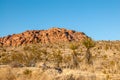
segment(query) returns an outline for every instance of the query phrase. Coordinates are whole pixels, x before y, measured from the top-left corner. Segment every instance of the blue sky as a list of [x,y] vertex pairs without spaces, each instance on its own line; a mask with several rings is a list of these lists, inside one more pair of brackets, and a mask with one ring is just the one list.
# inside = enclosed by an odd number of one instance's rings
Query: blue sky
[[20,33],[27,30],[46,29],[53,27],[57,27],[70,29],[83,32],[94,39],[95,40],[120,40],[120,0],[0,0],[0,36],[5,36],[9,34]]

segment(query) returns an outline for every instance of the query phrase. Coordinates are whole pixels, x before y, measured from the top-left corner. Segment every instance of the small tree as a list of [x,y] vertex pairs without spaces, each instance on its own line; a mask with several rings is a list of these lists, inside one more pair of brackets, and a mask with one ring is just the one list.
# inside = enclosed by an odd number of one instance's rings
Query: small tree
[[86,49],[85,59],[88,64],[91,64],[92,62],[92,58],[91,60],[92,56],[90,52],[90,49],[95,46],[95,42],[90,38],[88,37],[87,39],[86,37],[84,41],[83,39],[83,45],[86,47],[87,51]]
[[26,60],[24,61],[28,61],[29,65],[27,66],[35,66],[35,63],[41,60],[42,58],[41,59],[42,54],[41,51],[37,46],[33,45],[31,46],[26,46],[23,48],[24,52],[24,56]]
[[46,65],[46,61],[47,63],[49,56],[49,52],[48,54],[47,49],[42,49],[41,51],[42,55],[43,59],[42,57],[44,63],[42,64]]
[[57,64],[56,67],[60,67],[60,63],[61,64],[63,59],[62,54],[63,53],[59,50],[55,51],[53,49],[53,54],[54,62]]
[[76,48],[77,50],[79,46],[75,43],[71,43],[69,47],[72,51],[72,57],[73,67],[77,68],[79,64],[77,59],[78,53],[77,55]]

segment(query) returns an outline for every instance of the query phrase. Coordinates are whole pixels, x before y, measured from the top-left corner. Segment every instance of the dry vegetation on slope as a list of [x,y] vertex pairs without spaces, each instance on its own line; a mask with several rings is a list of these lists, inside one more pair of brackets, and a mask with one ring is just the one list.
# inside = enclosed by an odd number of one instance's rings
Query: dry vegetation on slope
[[[119,63],[120,57],[120,48],[119,50],[120,45],[120,41],[96,41],[94,47],[92,43],[88,46],[92,45],[88,52],[87,44],[79,42],[58,43],[40,44],[42,43],[34,44],[30,44],[25,46],[15,47],[1,47],[0,50],[1,51],[0,56],[0,63],[1,67],[0,69],[1,73],[0,80],[25,80],[31,79],[32,80],[57,80],[103,80],[119,80],[120,78],[120,61]],[[8,67],[5,67],[5,65],[8,65]],[[31,76],[28,75],[33,75]],[[4,74],[4,78],[3,76]]]
[[84,40],[68,42],[45,43],[28,44],[20,46],[8,46],[10,47],[2,46],[0,48],[0,80],[120,80],[120,61],[119,63],[120,57],[120,41],[94,41],[90,38],[86,37]]

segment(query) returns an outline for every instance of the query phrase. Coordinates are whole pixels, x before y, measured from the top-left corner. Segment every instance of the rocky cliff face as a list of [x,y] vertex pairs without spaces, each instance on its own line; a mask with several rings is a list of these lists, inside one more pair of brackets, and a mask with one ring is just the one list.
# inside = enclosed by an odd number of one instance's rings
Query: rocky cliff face
[[59,42],[63,42],[68,41],[66,42],[71,41],[78,41],[84,39],[86,37],[87,37],[84,33],[80,32],[76,32],[72,30],[68,30],[63,28],[50,28],[52,29],[44,30],[30,30],[29,32],[29,30],[19,34],[8,35],[8,36],[0,38],[0,44],[4,46],[17,46],[26,44],[37,43],[41,42],[42,43],[50,43]]

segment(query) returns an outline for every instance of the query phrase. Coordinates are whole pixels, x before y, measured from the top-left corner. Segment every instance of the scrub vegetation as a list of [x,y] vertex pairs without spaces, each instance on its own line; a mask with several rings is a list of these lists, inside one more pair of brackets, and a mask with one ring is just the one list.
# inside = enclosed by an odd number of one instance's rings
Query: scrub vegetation
[[90,38],[87,38],[83,40],[79,42],[79,41],[56,43],[49,43],[43,44],[41,43],[24,45],[16,47],[5,47],[1,46],[0,49],[0,80],[119,80],[120,78],[120,41],[95,41]]

